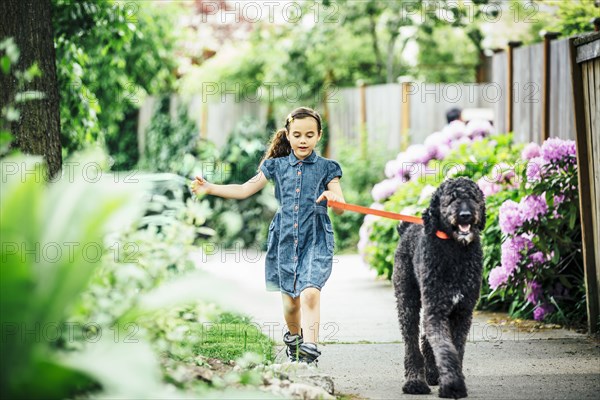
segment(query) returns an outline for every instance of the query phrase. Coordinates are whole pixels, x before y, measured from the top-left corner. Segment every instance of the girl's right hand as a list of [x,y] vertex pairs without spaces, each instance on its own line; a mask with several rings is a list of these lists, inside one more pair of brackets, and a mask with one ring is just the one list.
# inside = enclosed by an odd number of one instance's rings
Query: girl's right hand
[[204,194],[208,194],[210,183],[200,176],[196,176],[196,179],[192,182],[191,187],[192,192],[196,195]]

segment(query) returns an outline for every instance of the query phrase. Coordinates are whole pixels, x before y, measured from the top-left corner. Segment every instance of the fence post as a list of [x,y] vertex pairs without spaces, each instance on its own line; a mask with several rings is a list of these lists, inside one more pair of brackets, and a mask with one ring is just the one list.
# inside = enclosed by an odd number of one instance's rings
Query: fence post
[[550,104],[551,80],[551,41],[557,38],[559,34],[555,32],[544,32],[543,35],[544,40],[543,51],[543,67],[542,110],[541,133],[541,140],[542,142],[549,138],[550,128]]
[[360,108],[359,112],[360,118],[360,127],[359,131],[360,137],[361,157],[365,160],[367,158],[368,150],[367,120],[366,111],[366,86],[363,80],[358,80],[357,83],[359,87],[359,100]]
[[[594,110],[589,100],[594,98],[593,88],[595,83],[590,83],[587,75],[593,75],[592,67],[600,58],[590,55],[585,59],[577,60],[578,50],[576,46],[586,44],[584,43],[578,44],[578,37],[569,38],[569,44],[571,68],[571,77],[574,100],[575,130],[578,173],[579,200],[582,238],[582,249],[588,320],[588,329],[590,333],[600,331],[600,251],[597,246],[600,240],[597,236],[600,215],[596,215],[595,208],[600,190],[595,181],[594,170],[598,168],[599,163],[594,164],[594,153],[592,135],[596,136],[593,132],[595,127],[592,113],[597,111],[600,107],[596,105]],[[596,75],[600,68],[596,67]],[[589,69],[585,70],[586,63]],[[595,39],[600,42],[600,37]],[[585,87],[587,83],[587,94]]]
[[410,98],[409,93],[411,82],[403,81],[401,84],[401,150],[404,151],[406,150],[409,144],[410,115]]
[[508,66],[508,89],[507,120],[507,131],[512,132],[514,127],[513,122],[513,105],[514,87],[513,80],[514,76],[513,65],[514,67],[513,58],[513,53],[514,49],[520,46],[523,43],[519,41],[509,41],[508,44],[507,58]]

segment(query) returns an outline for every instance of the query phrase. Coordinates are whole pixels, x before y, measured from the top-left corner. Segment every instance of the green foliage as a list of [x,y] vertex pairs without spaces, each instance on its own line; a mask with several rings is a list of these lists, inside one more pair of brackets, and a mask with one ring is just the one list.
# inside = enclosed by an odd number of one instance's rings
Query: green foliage
[[427,82],[436,83],[475,82],[475,76],[476,68],[479,62],[479,54],[476,46],[468,36],[464,29],[449,27],[436,28],[430,33],[420,32],[417,38],[419,47],[426,50],[418,52],[418,66],[412,74]]
[[523,195],[518,188],[514,188],[501,191],[486,198],[486,225],[482,239],[482,245],[484,257],[483,264],[483,278],[480,299],[477,308],[489,310],[506,310],[506,297],[501,294],[491,295],[492,291],[489,284],[489,276],[492,269],[496,267],[501,259],[501,245],[503,237],[499,224],[499,213],[500,207],[506,200],[517,200]]
[[[502,260],[507,256],[506,252],[519,252],[516,269],[508,278],[508,283],[486,293],[488,301],[496,301],[500,298],[505,304],[509,304],[508,310],[512,317],[529,318],[533,315],[537,319],[567,325],[585,325],[586,311],[583,263],[581,251],[581,234],[579,217],[578,184],[577,167],[574,154],[543,166],[542,178],[538,180],[527,177],[527,171],[522,171],[522,184],[517,196],[505,196],[495,201],[504,203],[508,197],[516,201],[537,196],[546,204],[548,210],[537,218],[523,221],[513,234],[503,236]],[[504,249],[505,244],[516,243],[517,238],[524,238],[529,245],[519,250]],[[543,261],[534,260],[535,254],[540,255]],[[532,290],[532,283],[537,287]]]
[[[437,186],[448,176],[463,176],[468,177],[476,181],[493,173],[495,166],[504,163],[517,166],[522,146],[512,143],[512,135],[496,135],[473,143],[469,146],[465,144],[461,145],[446,156],[443,161],[431,160],[428,168],[434,170],[436,174],[429,174],[401,185],[398,191],[383,204],[386,210],[411,215],[419,215],[428,206],[430,197]],[[364,228],[368,234],[368,241],[364,250],[366,262],[380,274],[390,279],[393,271],[394,254],[399,238],[396,230],[397,222],[385,219],[375,218],[365,222]],[[497,227],[497,216],[499,204],[486,200],[488,218],[486,228],[483,233],[483,246],[486,251],[486,256],[484,266],[484,276],[488,275],[490,270],[496,266],[498,258],[491,256],[499,251],[499,245]],[[464,170],[453,171],[455,166],[464,166]],[[485,280],[484,287],[488,284]]]
[[[369,157],[365,159],[361,158],[361,151],[359,147],[350,144],[340,145],[337,161],[341,164],[343,172],[341,183],[346,202],[349,203],[368,206],[372,201],[370,190],[375,184],[383,179],[385,162],[390,156],[389,151],[382,147],[369,148]],[[354,251],[359,240],[359,230],[364,218],[362,214],[350,212],[346,212],[340,216],[335,215],[333,227],[336,239],[336,249],[343,251],[350,250]]]
[[[98,254],[93,251],[88,253],[85,249],[102,247],[104,235],[118,227],[127,226],[136,216],[136,188],[104,181],[92,183],[84,181],[81,167],[74,170],[76,184],[61,180],[49,186],[44,185],[44,172],[40,158],[16,156],[2,159],[1,235],[3,240],[1,293],[2,297],[0,316],[3,328],[13,332],[5,336],[3,345],[1,390],[3,398],[62,398],[72,395],[74,389],[90,386],[90,380],[83,374],[63,365],[52,348],[52,341],[47,332],[50,326],[58,329],[71,307],[73,298],[81,294],[99,263]],[[17,173],[10,175],[11,167],[18,166]]]
[[[251,364],[272,360],[271,340],[259,333],[220,340],[214,330],[200,341],[191,340],[208,322],[229,324],[248,330],[253,326],[249,319],[232,313],[224,313],[215,303],[227,310],[236,310],[235,296],[244,296],[244,290],[200,272],[195,272],[189,254],[197,234],[209,235],[210,231],[202,226],[208,213],[207,203],[183,202],[183,193],[187,193],[186,181],[152,175],[138,176],[140,183],[124,180],[122,175],[107,174],[108,157],[96,151],[69,159],[75,167],[67,175],[45,186],[41,158],[13,156],[2,159],[1,225],[0,232],[3,240],[0,318],[5,331],[0,388],[3,399],[68,398],[92,394],[108,398],[196,398],[200,395],[214,396],[206,384],[194,378],[193,382],[181,383],[181,371],[169,368],[177,364],[192,371],[204,352],[227,359],[241,357],[237,363],[247,369],[231,374],[221,387],[234,383],[256,385],[261,382],[258,374],[249,369]],[[91,163],[102,168],[101,180],[89,179],[84,168]],[[149,204],[139,204],[149,193],[153,193]],[[182,329],[187,327],[189,335],[180,340]],[[165,381],[175,384],[178,389],[166,385]],[[12,174],[14,165],[21,169]]]
[[593,28],[592,19],[598,17],[599,13],[598,9],[594,4],[594,0],[573,0],[569,1],[563,1],[557,2],[558,6],[555,17],[552,20],[552,24],[549,30],[553,31],[560,32],[562,37],[567,37],[592,32]]
[[169,112],[169,97],[162,97],[157,101],[151,122],[146,132],[145,145],[145,150],[139,164],[139,168],[150,171],[159,172],[168,172],[179,173],[183,171],[185,160],[185,155],[193,151],[195,145],[199,134],[194,122],[188,118],[186,109],[183,106],[179,108],[176,116],[172,118]]
[[146,95],[170,91],[174,86],[174,63],[173,48],[175,41],[172,28],[175,24],[176,6],[149,2],[133,1],[124,3],[105,0],[72,2],[67,0],[53,0],[53,23],[57,64],[57,74],[61,97],[60,111],[63,149],[67,153],[99,140],[107,145],[114,154],[117,168],[131,167],[137,158],[137,145],[119,146],[120,143],[136,143],[136,129],[131,119]]
[[[423,23],[418,9],[425,6],[423,1],[402,2],[360,1],[339,0],[335,2],[302,3],[304,20],[277,25],[261,23],[255,27],[248,44],[238,47],[235,58],[217,55],[197,68],[185,78],[181,88],[187,94],[199,92],[201,84],[212,83],[217,91],[224,89],[237,92],[241,98],[260,98],[275,103],[275,111],[279,106],[287,111],[290,103],[301,103],[313,107],[318,107],[335,87],[354,87],[359,79],[367,84],[391,82],[411,71],[402,58],[405,46],[415,35],[401,28],[414,27],[424,42],[423,51],[424,62],[436,64],[428,68],[446,69],[449,63],[456,63],[448,79],[459,80],[459,71],[465,63],[476,65],[482,38],[477,23],[469,24],[471,18],[479,19],[488,0],[479,1],[473,15],[466,15],[466,7],[456,7],[456,2],[436,2],[457,17],[451,24],[428,13]],[[436,34],[438,29],[448,26],[459,29],[468,29],[465,34],[456,34],[450,48],[445,40],[448,29]],[[413,72],[418,77],[423,68],[419,65]],[[444,75],[435,75],[436,79],[446,79]],[[315,9],[320,9],[317,17]],[[408,9],[413,15],[407,15]],[[447,48],[455,53],[448,53]]]

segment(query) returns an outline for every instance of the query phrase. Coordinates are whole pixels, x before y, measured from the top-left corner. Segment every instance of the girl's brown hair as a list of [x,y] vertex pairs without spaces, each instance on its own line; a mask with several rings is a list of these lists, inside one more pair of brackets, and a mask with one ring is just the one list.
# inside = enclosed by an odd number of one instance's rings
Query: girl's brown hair
[[307,107],[299,107],[291,112],[287,117],[285,125],[274,134],[270,140],[268,148],[259,165],[259,169],[263,162],[267,159],[288,156],[292,151],[290,143],[285,135],[289,130],[289,126],[294,119],[301,119],[309,117],[313,118],[317,121],[318,134],[320,134],[322,129],[321,118],[317,111]]

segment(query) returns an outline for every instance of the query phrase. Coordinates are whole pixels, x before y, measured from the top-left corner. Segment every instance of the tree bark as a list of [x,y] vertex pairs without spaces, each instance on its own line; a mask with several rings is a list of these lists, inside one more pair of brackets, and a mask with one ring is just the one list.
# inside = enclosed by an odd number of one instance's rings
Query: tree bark
[[[0,108],[11,103],[20,111],[20,119],[9,126],[14,138],[13,146],[28,154],[42,155],[47,162],[49,175],[53,176],[61,170],[62,154],[60,140],[60,122],[59,97],[56,70],[56,59],[53,36],[51,9],[51,0],[0,0],[0,41],[11,36],[21,52],[18,64],[12,66],[10,75],[0,74]],[[14,74],[15,70],[24,71],[36,62],[43,74],[20,89]],[[32,90],[44,93],[44,98],[18,103],[14,102],[16,93],[25,90]]]

